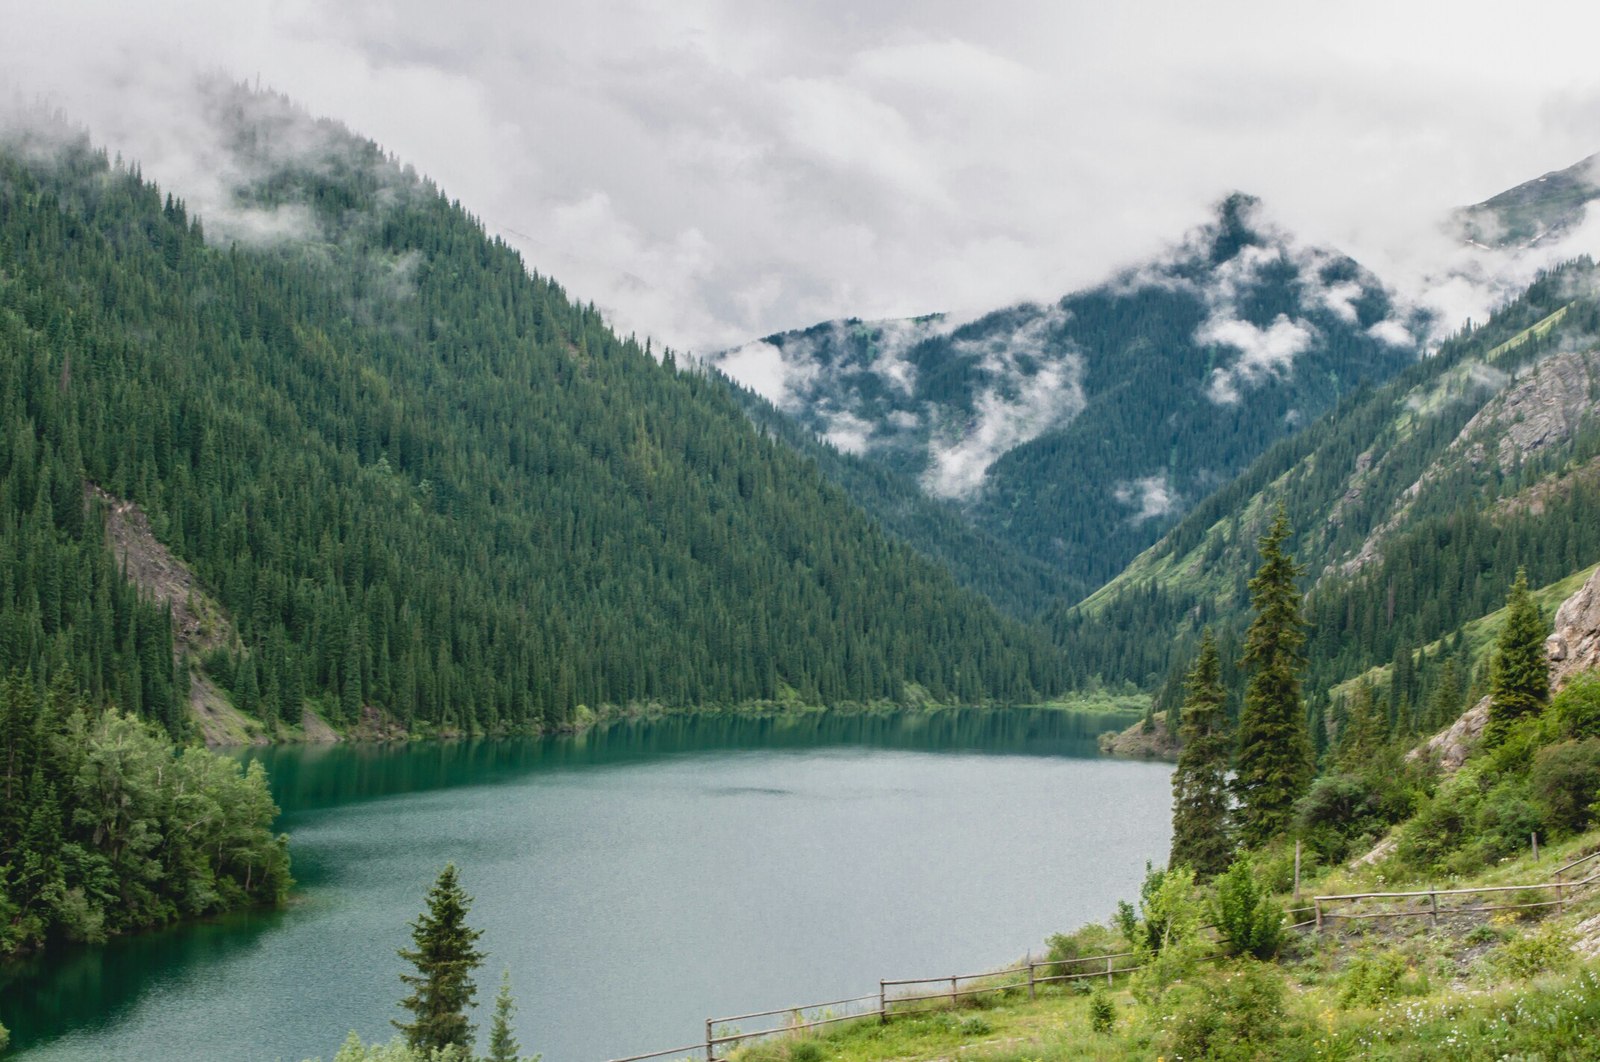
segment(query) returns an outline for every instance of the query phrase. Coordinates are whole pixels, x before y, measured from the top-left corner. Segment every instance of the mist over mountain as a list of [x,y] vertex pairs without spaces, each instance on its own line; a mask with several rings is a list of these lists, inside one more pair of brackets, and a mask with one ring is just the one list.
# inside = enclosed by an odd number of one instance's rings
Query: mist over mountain
[[1466,242],[1485,248],[1531,248],[1541,243],[1554,242],[1571,233],[1586,221],[1589,204],[1600,198],[1600,152],[1563,169],[1550,172],[1509,189],[1482,202],[1457,211],[1449,221]]
[[1014,306],[965,322],[937,316],[897,321],[838,321],[768,337],[713,357],[712,363],[835,447],[916,480],[929,496],[956,502],[975,525],[1032,559],[1059,569],[1080,593],[1106,581],[1209,491],[1226,482],[1271,443],[1313,420],[1354,388],[1381,381],[1417,357],[1431,322],[1346,255],[1302,244],[1270,222],[1257,199],[1237,194],[1218,205],[1214,219],[1158,259],[1052,304]]

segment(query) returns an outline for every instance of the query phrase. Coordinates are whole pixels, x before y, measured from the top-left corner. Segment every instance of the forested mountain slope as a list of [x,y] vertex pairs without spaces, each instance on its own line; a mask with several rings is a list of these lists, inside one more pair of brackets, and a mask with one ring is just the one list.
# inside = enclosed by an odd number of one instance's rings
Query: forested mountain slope
[[1587,206],[1600,197],[1600,154],[1595,154],[1561,170],[1547,173],[1455,213],[1451,222],[1462,239],[1484,247],[1501,248],[1527,247],[1565,235],[1583,221]]
[[420,730],[563,726],[584,705],[713,705],[796,697],[811,702],[1024,700],[1059,685],[1056,654],[1043,637],[1010,621],[880,529],[810,465],[754,429],[719,382],[657,362],[637,343],[619,337],[434,188],[340,127],[310,119],[278,97],[220,88],[211,115],[239,179],[232,207],[213,224],[58,126],[12,135],[0,159],[0,670],[30,667],[41,679],[69,664],[86,688],[183,730],[168,617],[135,599],[103,545],[101,514],[83,504],[86,483],[145,509],[154,531],[231,614],[245,649],[204,661],[241,705],[265,719],[296,719],[307,699],[344,724],[373,705]]
[[[1263,220],[1255,200],[1236,195],[1220,205],[1216,218],[1165,258],[1048,306],[1018,305],[958,326],[937,316],[906,321],[842,321],[773,336],[712,359],[735,378],[766,378],[777,408],[834,446],[917,480],[930,495],[955,501],[978,529],[1059,572],[1059,584],[1075,599],[1107,581],[1196,502],[1229,480],[1270,445],[1311,421],[1361,384],[1381,381],[1416,359],[1419,319],[1396,305],[1377,279],[1343,254],[1301,246]],[[883,501],[857,490],[864,506],[881,513]]]
[[960,584],[982,594],[1003,611],[1026,620],[1035,620],[1053,601],[1081,592],[1081,582],[1068,576],[1061,568],[1028,555],[1011,543],[972,521],[956,501],[930,496],[907,474],[866,457],[841,450],[823,440],[755,392],[723,377],[736,400],[758,426],[814,463],[825,477],[839,486],[885,528],[949,571]]
[[1551,584],[1600,559],[1600,281],[1593,263],[1581,259],[1546,275],[1483,326],[1462,333],[1388,384],[1347,397],[1333,414],[1269,451],[1234,482],[1207,499],[1106,588],[1055,617],[1059,638],[1083,673],[1153,682],[1184,659],[1201,625],[1237,626],[1246,606],[1245,582],[1254,566],[1254,540],[1280,501],[1297,533],[1294,550],[1308,571],[1310,633],[1307,689],[1315,693],[1376,665],[1395,662],[1413,711],[1430,698],[1429,680],[1416,669],[1443,663],[1437,645],[1431,658],[1416,650],[1451,635],[1458,650],[1462,624],[1499,609],[1518,567],[1526,567],[1532,586]]

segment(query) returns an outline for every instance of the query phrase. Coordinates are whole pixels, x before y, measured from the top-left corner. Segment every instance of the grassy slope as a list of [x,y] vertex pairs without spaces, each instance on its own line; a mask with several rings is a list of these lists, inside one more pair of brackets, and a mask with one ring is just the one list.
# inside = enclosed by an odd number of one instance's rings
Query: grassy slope
[[[1465,624],[1460,630],[1474,670],[1487,660],[1504,624],[1507,610],[1502,608]],[[1546,619],[1553,616],[1557,608],[1586,582],[1600,565],[1596,564],[1575,572],[1556,582],[1533,590],[1532,595]],[[1383,665],[1353,677],[1333,687],[1331,691],[1335,696],[1347,695],[1363,680],[1377,689],[1385,689],[1389,683],[1392,665]],[[1428,656],[1436,656],[1444,648],[1441,640],[1422,647],[1421,653]]]
[[[1506,1057],[1591,1058],[1593,1029],[1600,1028],[1600,962],[1566,950],[1580,924],[1600,917],[1600,888],[1592,888],[1564,912],[1537,922],[1516,922],[1501,914],[1434,927],[1425,919],[1362,923],[1359,932],[1300,938],[1273,968],[1288,985],[1279,1038],[1224,1058],[1496,1059]],[[1151,1059],[1170,1049],[1169,1031],[1179,1019],[1139,1004],[1125,983],[1110,993],[1117,1014],[1111,1032],[1098,1034],[1090,1028],[1089,997],[1069,990],[1043,989],[1031,1003],[1024,988],[976,998],[960,1010],[939,1010],[880,1024],[875,1019],[843,1024],[830,1033],[796,1036],[753,1044],[733,1056],[740,1062],[869,1062],[954,1058],[1011,1062],[1077,1059]],[[1398,956],[1405,970],[1392,997],[1373,1006],[1340,1002],[1352,962],[1382,952]],[[1593,831],[1546,852],[1537,866],[1528,855],[1488,869],[1461,887],[1543,881],[1565,858],[1600,847],[1600,831]],[[1337,868],[1307,883],[1307,894],[1405,888],[1428,883],[1384,881],[1381,867]],[[1515,967],[1512,958],[1532,940],[1556,941],[1557,963],[1543,972]]]

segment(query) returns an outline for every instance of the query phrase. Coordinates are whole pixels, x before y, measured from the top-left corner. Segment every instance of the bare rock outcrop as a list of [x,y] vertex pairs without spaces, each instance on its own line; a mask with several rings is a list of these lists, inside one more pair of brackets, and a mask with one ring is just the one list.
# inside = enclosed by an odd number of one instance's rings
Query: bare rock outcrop
[[1480,467],[1492,456],[1496,466],[1507,471],[1529,457],[1571,438],[1582,422],[1596,413],[1595,393],[1600,389],[1600,350],[1555,353],[1529,367],[1491,399],[1466,423],[1439,459],[1397,497],[1388,518],[1372,530],[1356,555],[1339,565],[1346,576],[1362,570],[1376,559],[1385,540],[1407,521],[1411,506],[1427,487],[1460,461]]
[[1567,684],[1576,673],[1600,667],[1600,568],[1577,591],[1558,608],[1554,622],[1554,629],[1546,644],[1550,665],[1551,691],[1557,691]]
[[[1564,601],[1556,613],[1553,632],[1546,641],[1551,690],[1556,693],[1580,672],[1600,668],[1600,569],[1596,569],[1580,589]],[[1484,697],[1450,726],[1410,751],[1406,758],[1412,761],[1432,757],[1447,772],[1458,769],[1478,743],[1489,717],[1489,697]]]
[[1406,760],[1411,761],[1425,758],[1436,759],[1439,766],[1448,773],[1458,769],[1478,743],[1489,719],[1489,697],[1484,697],[1445,730],[1440,732],[1407,753]]

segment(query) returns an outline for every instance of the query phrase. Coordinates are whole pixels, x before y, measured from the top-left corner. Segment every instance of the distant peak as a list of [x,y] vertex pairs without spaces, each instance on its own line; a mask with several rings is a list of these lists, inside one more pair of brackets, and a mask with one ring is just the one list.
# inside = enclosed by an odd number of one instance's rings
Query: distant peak
[[1216,207],[1216,220],[1208,229],[1210,248],[1208,257],[1211,264],[1216,265],[1233,258],[1246,246],[1263,246],[1268,242],[1261,230],[1260,218],[1262,203],[1258,197],[1237,191],[1224,198]]

